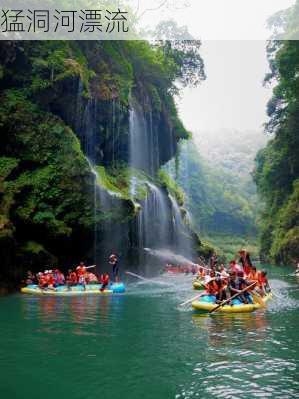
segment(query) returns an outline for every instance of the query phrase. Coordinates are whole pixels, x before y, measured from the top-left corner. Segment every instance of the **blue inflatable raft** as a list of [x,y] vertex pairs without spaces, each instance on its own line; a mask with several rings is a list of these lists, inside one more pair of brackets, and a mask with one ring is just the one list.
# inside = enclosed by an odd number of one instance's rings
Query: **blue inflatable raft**
[[56,287],[55,289],[42,289],[35,285],[29,285],[25,287],[21,288],[21,292],[26,294],[43,295],[65,296],[78,295],[86,295],[95,294],[99,295],[116,294],[120,294],[126,291],[124,283],[121,282],[117,283],[110,283],[102,292],[101,290],[102,284],[90,284],[85,286],[85,290],[83,286],[79,285],[71,287],[63,286]]

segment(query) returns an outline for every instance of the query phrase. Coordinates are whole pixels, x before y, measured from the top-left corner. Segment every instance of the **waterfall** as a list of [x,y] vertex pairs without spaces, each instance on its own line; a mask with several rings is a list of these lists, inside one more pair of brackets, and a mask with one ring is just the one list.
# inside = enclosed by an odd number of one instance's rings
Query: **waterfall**
[[172,210],[172,224],[173,240],[175,245],[179,245],[179,240],[178,240],[180,233],[180,232],[183,227],[183,222],[180,209],[175,199],[169,194],[169,198],[171,202]]
[[185,217],[183,219],[181,211],[177,202],[169,193],[170,202],[171,200],[172,209],[173,237],[173,241],[175,245],[176,249],[178,253],[186,255],[190,258],[192,254],[191,243],[190,236],[186,225],[190,225],[189,214],[186,213]]
[[151,176],[154,176],[159,167],[159,148],[158,133],[156,128],[153,123],[151,110],[145,114],[140,106],[134,103],[130,105],[129,124],[129,164],[132,168],[142,170]]
[[[143,170],[149,177],[145,183],[147,187],[147,194],[145,199],[140,201],[140,209],[136,216],[135,232],[137,236],[135,243],[141,252],[144,248],[163,249],[174,249],[178,252],[187,256],[191,256],[191,250],[190,237],[188,233],[179,207],[176,200],[163,189],[157,185],[153,183],[153,181],[159,168],[159,145],[157,128],[153,122],[153,118],[151,110],[147,110],[146,116],[140,105],[135,102],[131,101],[130,107],[129,124],[129,164],[131,168],[130,195],[134,198],[137,196],[136,189],[138,182],[138,178],[136,175],[136,170]],[[172,140],[169,146],[173,146]]]
[[94,201],[93,205],[94,215],[93,213],[94,223],[94,244],[93,248],[94,254],[94,262],[96,265],[96,258],[97,238],[97,222],[98,198],[98,183],[97,185],[98,178],[98,174],[96,170],[88,158],[86,158],[89,164],[92,173],[94,177],[94,184],[93,189],[94,193],[93,200]]
[[140,231],[142,235],[138,241],[143,246],[140,248],[149,247],[167,247],[169,243],[169,216],[168,205],[166,201],[166,195],[157,186],[150,182],[146,182],[148,189],[148,195],[142,203],[142,207],[138,215],[138,220],[137,222],[141,227]]
[[[136,175],[136,170],[142,170],[148,175],[153,177],[158,169],[159,163],[158,138],[157,131],[154,127],[151,110],[146,117],[140,105],[135,102],[131,102],[129,118],[129,165],[131,169],[130,193],[133,198],[136,196],[136,188],[138,179]],[[137,245],[141,251],[146,246],[160,246],[168,244],[169,228],[168,209],[166,196],[159,187],[149,181],[145,181],[148,192],[145,199],[141,203],[141,207],[137,215],[136,221]]]
[[[103,222],[99,223],[99,215],[104,216],[105,222],[105,228],[109,227],[109,219],[108,214],[112,211],[113,203],[112,196],[117,196],[117,193],[111,193],[104,189],[101,183],[101,177],[96,168],[97,158],[98,158],[97,149],[100,137],[97,120],[98,104],[96,99],[90,98],[85,102],[82,97],[83,87],[81,80],[79,80],[76,107],[75,126],[81,141],[81,144],[86,158],[94,178],[93,183],[93,208],[94,230],[94,235],[93,256],[95,264],[97,263],[97,252],[99,244],[99,239],[103,240],[103,234],[101,234],[103,229]],[[112,105],[112,124],[113,141],[114,139],[115,109],[114,102]]]
[[[101,115],[98,111],[98,104],[96,98],[83,99],[83,85],[79,81],[75,121],[77,131],[80,138],[82,147],[94,177],[93,192],[94,243],[93,248],[95,263],[107,255],[107,251],[122,252],[129,260],[134,259],[144,266],[150,265],[147,261],[150,256],[143,248],[151,248],[159,250],[169,249],[175,249],[178,254],[189,255],[186,230],[179,206],[174,198],[168,195],[167,190],[159,186],[155,181],[160,165],[159,140],[158,127],[149,104],[146,107],[146,112],[135,100],[130,102],[129,117],[129,133],[127,145],[128,153],[128,161],[130,169],[129,198],[124,199],[120,193],[107,188],[105,169],[100,164],[108,161],[112,167],[117,167],[119,161],[125,152],[121,150],[122,141],[121,122],[122,118],[120,102],[114,98],[109,109],[104,109],[109,118],[105,127],[106,136],[101,133],[100,126]],[[135,205],[135,218],[128,218],[129,213],[134,211]],[[144,197],[140,196],[140,187],[146,190]],[[173,147],[173,141],[168,144]]]

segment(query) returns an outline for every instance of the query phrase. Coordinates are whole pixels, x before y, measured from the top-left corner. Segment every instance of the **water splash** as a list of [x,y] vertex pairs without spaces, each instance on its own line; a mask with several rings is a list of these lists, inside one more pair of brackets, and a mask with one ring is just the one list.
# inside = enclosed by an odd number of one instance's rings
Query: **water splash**
[[166,262],[172,262],[180,264],[192,266],[195,263],[180,254],[177,254],[168,249],[162,249],[158,250],[149,248],[144,248],[144,250],[153,256],[154,256]]

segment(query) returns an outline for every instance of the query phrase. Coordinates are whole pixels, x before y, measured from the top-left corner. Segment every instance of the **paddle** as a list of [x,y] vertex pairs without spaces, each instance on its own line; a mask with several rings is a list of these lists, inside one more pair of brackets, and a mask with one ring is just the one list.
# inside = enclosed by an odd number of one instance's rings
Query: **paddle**
[[266,306],[266,305],[261,296],[256,292],[252,291],[251,294],[255,300],[260,306],[261,304],[261,307],[265,308]]
[[179,305],[179,306],[183,306],[190,303],[191,302],[195,301],[197,299],[204,294],[202,293],[198,295],[180,304]]
[[215,308],[210,311],[209,313],[212,313],[219,309],[219,308],[223,306],[227,303],[233,299],[237,297],[248,290],[249,289],[256,285],[256,282],[254,282],[254,283],[248,286],[239,292],[234,295],[230,298],[224,301]]

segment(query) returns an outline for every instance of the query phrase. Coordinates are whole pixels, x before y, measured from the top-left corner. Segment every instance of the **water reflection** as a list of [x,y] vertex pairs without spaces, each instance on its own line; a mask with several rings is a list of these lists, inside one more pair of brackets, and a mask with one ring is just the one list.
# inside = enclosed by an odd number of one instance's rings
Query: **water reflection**
[[220,314],[212,317],[208,314],[194,314],[192,317],[193,324],[198,328],[205,331],[208,344],[214,347],[219,347],[230,344],[231,342],[236,340],[240,343],[240,337],[246,336],[246,341],[250,343],[251,341],[258,342],[266,338],[266,331],[268,324],[266,316],[264,312],[258,312],[260,313],[236,314],[233,313],[229,314]]
[[124,297],[120,295],[110,296],[93,296],[95,295],[76,297],[76,296],[67,298],[50,296],[46,296],[40,297],[35,297],[27,296],[22,302],[22,307],[23,319],[32,321],[38,328],[38,332],[57,333],[65,331],[78,335],[97,335],[108,336],[111,330],[111,327],[115,321],[121,319],[123,311]]

